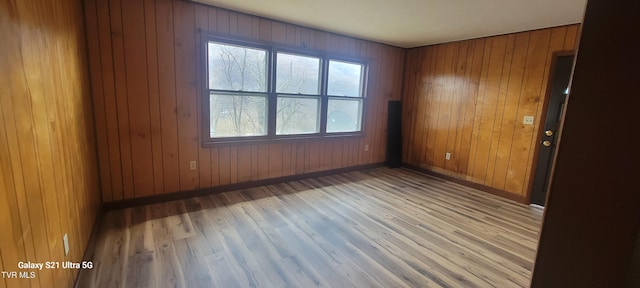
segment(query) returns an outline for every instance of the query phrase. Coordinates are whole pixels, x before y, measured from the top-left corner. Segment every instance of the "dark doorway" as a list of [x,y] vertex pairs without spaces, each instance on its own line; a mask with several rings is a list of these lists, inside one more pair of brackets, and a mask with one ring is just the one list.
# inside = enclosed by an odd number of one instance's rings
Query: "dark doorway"
[[545,204],[551,170],[556,149],[557,135],[561,120],[568,89],[574,59],[574,55],[554,55],[555,63],[551,81],[551,87],[543,129],[541,131],[538,156],[533,185],[531,193],[531,203],[537,205],[544,206]]

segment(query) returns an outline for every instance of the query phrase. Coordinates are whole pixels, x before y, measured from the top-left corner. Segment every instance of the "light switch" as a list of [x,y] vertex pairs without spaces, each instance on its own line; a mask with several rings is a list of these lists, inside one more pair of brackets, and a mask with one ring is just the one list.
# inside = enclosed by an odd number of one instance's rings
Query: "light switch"
[[524,124],[529,125],[533,125],[534,123],[534,116],[524,116],[523,123]]

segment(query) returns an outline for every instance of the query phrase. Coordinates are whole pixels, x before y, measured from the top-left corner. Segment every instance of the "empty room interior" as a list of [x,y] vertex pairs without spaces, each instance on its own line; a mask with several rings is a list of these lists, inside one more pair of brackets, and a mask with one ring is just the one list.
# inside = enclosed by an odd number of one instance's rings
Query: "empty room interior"
[[640,287],[640,201],[638,169],[638,43],[640,5],[635,1],[426,1],[89,0],[0,0],[0,288],[28,287]]

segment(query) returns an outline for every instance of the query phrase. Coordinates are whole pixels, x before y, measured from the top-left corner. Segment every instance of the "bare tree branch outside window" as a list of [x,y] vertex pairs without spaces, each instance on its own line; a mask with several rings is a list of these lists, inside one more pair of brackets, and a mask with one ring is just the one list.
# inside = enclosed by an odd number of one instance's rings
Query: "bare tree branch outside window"
[[[320,121],[326,117],[327,127],[322,129],[328,133],[361,131],[361,124],[363,101],[362,89],[364,65],[359,63],[344,62],[330,59],[326,62],[325,58],[284,52],[274,52],[275,67],[272,67],[275,86],[270,88],[268,84],[269,75],[268,62],[270,51],[262,48],[209,41],[208,46],[208,80],[210,112],[209,133],[211,138],[242,137],[273,135],[288,135],[321,133]],[[275,131],[268,132],[268,117],[275,117]],[[268,115],[269,101],[275,101],[275,115]],[[321,115],[321,105],[328,96],[327,114]],[[328,63],[328,78],[322,75],[322,63]],[[327,91],[321,91],[322,83],[326,83]]]
[[[243,92],[266,92],[267,88],[266,75],[266,51],[258,49],[215,43],[209,43],[209,61],[208,65],[209,89]],[[257,136],[266,134],[266,119],[267,99],[266,95],[226,93],[212,93],[210,95],[210,133],[211,137]]]

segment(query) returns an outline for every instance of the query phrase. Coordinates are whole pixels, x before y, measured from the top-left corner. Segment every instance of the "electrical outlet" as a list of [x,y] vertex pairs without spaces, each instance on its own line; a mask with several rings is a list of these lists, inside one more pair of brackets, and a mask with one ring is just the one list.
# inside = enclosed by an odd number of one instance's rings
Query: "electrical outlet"
[[534,123],[534,116],[524,116],[523,120],[523,124],[528,125],[533,125]]
[[190,164],[190,170],[196,170],[196,161],[190,161],[189,166]]
[[445,155],[445,159],[448,160],[452,159],[451,158],[451,153],[447,152]]
[[65,256],[68,255],[69,251],[69,246],[68,235],[65,233],[63,237],[63,243]]
[[369,151],[369,146],[370,145],[366,144],[364,146],[364,151],[367,152]]

